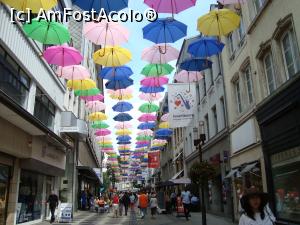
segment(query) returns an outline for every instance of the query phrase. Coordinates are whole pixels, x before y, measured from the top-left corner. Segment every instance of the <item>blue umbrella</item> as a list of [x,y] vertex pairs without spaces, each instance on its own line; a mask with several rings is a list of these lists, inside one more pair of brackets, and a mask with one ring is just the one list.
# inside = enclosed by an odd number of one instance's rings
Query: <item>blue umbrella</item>
[[140,88],[140,92],[147,93],[155,93],[164,92],[165,88],[163,87],[148,87],[144,86]]
[[123,136],[118,136],[116,139],[119,141],[130,141],[132,139],[129,135],[125,135]]
[[171,137],[167,136],[161,136],[157,135],[153,138],[163,140],[167,140]]
[[187,32],[187,26],[184,24],[172,18],[165,18],[163,19],[158,19],[154,22],[151,23],[147,25],[143,28],[143,38],[151,41],[157,44],[162,43],[173,43],[182,38],[186,36]]
[[99,73],[100,78],[110,80],[121,80],[129,78],[133,73],[133,72],[130,67],[126,66],[121,66],[119,67],[106,67],[101,70],[100,75]]
[[152,151],[163,150],[165,148],[161,146],[162,147],[151,147],[150,150]]
[[151,122],[147,123],[141,123],[138,127],[138,129],[143,130],[149,129],[153,129],[156,125],[156,123],[154,122]]
[[113,118],[115,121],[121,122],[128,121],[129,121],[133,119],[128,113],[120,113]]
[[174,132],[170,129],[158,129],[155,133],[156,135],[161,136],[171,136],[173,133]]
[[116,143],[119,145],[131,144],[131,142],[129,141],[120,141]]
[[113,110],[117,112],[124,112],[132,110],[133,108],[132,104],[127,102],[119,102],[111,108],[113,109]]
[[93,8],[96,12],[99,12],[102,8],[107,12],[105,13],[109,13],[112,11],[119,11],[123,9],[128,7],[128,0],[73,0],[73,3],[78,6],[82,9],[86,11],[92,11]]
[[133,80],[129,78],[125,78],[127,79],[119,80],[114,80],[108,81],[105,85],[107,89],[114,90],[124,89],[132,85],[133,85]]
[[180,69],[188,71],[202,71],[212,67],[212,62],[206,59],[205,59],[194,58],[183,61],[180,65]]
[[150,145],[148,144],[138,144],[140,145],[136,145],[136,148],[148,147]]
[[188,46],[188,53],[196,57],[202,58],[206,58],[221,53],[225,45],[215,38],[213,37],[203,37],[198,40],[192,43]]

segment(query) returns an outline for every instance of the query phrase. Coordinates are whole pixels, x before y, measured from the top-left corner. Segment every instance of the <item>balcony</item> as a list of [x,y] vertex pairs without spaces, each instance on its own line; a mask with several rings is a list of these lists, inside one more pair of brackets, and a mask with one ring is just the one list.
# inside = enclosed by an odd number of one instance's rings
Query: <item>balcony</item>
[[71,112],[66,111],[61,113],[61,126],[60,131],[61,133],[65,133],[75,138],[83,139],[87,137],[88,135],[88,130],[87,123],[84,121],[79,119]]

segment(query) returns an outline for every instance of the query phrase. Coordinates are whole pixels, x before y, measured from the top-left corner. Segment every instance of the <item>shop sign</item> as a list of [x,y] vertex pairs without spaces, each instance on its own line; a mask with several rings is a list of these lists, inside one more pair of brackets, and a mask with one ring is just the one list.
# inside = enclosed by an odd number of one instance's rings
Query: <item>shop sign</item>
[[60,205],[59,218],[59,222],[65,222],[69,223],[72,222],[72,204],[70,203],[61,203]]

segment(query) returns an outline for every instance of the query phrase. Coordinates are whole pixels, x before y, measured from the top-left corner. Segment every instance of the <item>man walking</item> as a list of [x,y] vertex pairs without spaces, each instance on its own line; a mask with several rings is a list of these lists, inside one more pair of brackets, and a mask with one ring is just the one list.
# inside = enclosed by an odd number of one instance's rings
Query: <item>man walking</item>
[[49,197],[47,202],[49,205],[50,210],[51,214],[51,218],[50,223],[53,223],[55,220],[55,210],[58,205],[58,196],[54,193],[56,192],[52,191]]
[[190,190],[189,192],[186,187],[185,189],[181,194],[181,196],[184,208],[184,213],[187,221],[188,220],[189,220],[190,209],[191,199],[190,200],[191,196]]
[[142,192],[140,196],[139,197],[139,207],[141,211],[142,217],[141,215],[141,219],[144,219],[148,205],[148,198],[146,194],[144,193],[146,192]]
[[126,191],[122,198],[122,200],[125,210],[125,216],[127,216],[129,205],[131,201],[129,196],[127,192]]

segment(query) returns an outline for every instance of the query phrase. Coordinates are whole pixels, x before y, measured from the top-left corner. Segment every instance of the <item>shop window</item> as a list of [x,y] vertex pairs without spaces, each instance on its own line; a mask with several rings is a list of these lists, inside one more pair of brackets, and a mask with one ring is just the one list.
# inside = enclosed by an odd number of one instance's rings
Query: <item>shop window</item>
[[292,149],[271,155],[271,160],[273,180],[277,216],[281,219],[285,219],[291,221],[300,222],[300,179],[299,181],[300,173],[300,147]]
[[8,166],[0,165],[0,225],[4,225],[6,221],[7,200],[8,192],[9,173],[9,168]]
[[274,92],[276,88],[275,73],[274,64],[271,52],[269,52],[264,56],[263,60],[265,73],[268,87],[269,94],[273,93]]

